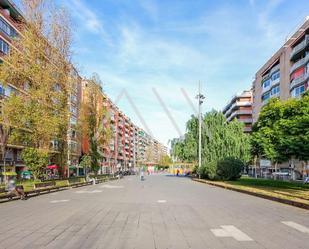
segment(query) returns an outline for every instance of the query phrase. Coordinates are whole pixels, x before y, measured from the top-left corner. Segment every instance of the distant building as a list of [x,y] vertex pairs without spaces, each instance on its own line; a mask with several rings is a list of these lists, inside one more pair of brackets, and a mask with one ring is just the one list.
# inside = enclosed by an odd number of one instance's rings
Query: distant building
[[251,90],[249,91],[244,91],[240,94],[238,94],[232,97],[232,98],[224,108],[223,113],[227,120],[229,122],[235,119],[236,119],[240,122],[244,122],[244,132],[248,133],[252,131],[252,92]]

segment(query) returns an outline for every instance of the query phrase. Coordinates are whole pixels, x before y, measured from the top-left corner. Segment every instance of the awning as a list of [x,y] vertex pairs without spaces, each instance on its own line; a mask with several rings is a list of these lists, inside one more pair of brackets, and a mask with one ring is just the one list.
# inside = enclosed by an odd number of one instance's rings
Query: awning
[[56,165],[50,165],[46,167],[49,169],[57,169],[59,167]]
[[5,176],[15,176],[18,174],[15,172],[2,172],[1,174]]
[[69,169],[76,169],[78,167],[74,166],[69,166]]
[[19,173],[22,175],[32,175],[32,172],[28,171],[23,171]]

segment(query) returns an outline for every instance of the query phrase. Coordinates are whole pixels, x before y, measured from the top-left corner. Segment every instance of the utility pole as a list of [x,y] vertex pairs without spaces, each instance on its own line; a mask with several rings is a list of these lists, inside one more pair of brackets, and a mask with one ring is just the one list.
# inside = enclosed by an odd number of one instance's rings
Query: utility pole
[[[199,131],[199,137],[198,152],[198,156],[199,170],[201,167],[201,152],[202,146],[201,141],[202,143],[201,135],[202,137],[201,128],[202,120],[201,111],[201,107],[205,98],[205,96],[201,94],[201,85],[199,81],[199,91],[197,96],[196,97],[198,100],[198,113]],[[200,179],[200,174],[199,177]]]

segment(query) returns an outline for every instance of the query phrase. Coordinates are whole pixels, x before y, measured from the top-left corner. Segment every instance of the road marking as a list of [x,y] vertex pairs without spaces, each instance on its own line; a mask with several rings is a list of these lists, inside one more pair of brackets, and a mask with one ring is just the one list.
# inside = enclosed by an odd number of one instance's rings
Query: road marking
[[234,226],[232,225],[223,225],[222,224],[221,229],[211,229],[211,232],[217,237],[233,237],[235,240],[240,241],[253,241],[253,239],[251,238],[246,234]]
[[306,227],[295,222],[291,221],[284,221],[280,222],[282,223],[299,231],[303,233],[305,233],[309,234],[309,228]]
[[156,202],[161,203],[166,203],[168,201],[164,200],[159,200]]
[[69,202],[69,200],[52,200],[54,201],[50,201],[50,203],[58,203]]
[[102,185],[101,188],[115,189],[123,188],[123,186],[113,185]]

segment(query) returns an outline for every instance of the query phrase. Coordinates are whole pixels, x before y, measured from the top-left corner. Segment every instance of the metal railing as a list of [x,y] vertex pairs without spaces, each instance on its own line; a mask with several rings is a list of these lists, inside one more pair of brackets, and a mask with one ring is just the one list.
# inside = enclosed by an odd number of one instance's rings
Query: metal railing
[[290,58],[293,58],[293,56],[302,50],[308,45],[309,41],[309,35],[306,35],[303,41],[301,42],[296,46],[292,49],[290,56]]
[[309,61],[309,52],[305,57],[299,60],[295,63],[293,65],[290,70],[290,74],[298,68],[300,67]]
[[309,78],[309,74],[308,72],[299,77],[293,80],[290,85],[290,89],[291,89],[304,82]]

